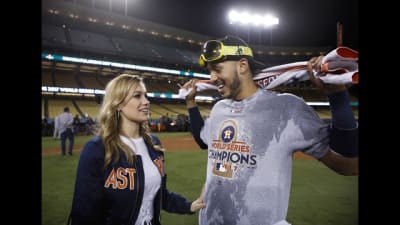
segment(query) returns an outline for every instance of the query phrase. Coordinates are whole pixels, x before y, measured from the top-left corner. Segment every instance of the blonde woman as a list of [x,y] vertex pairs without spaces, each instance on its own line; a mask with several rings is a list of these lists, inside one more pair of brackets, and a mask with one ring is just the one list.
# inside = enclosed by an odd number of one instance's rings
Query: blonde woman
[[201,199],[190,202],[180,195],[167,190],[166,183],[166,176],[164,168],[164,155],[162,145],[157,137],[149,133],[148,120],[150,103],[146,95],[147,91],[143,81],[139,76],[123,74],[116,77],[107,84],[106,91],[102,104],[99,116],[100,128],[97,135],[86,143],[81,154],[78,166],[74,193],[72,210],[70,219],[73,225],[86,224],[119,224],[142,225],[155,225],[160,224],[160,210],[164,209],[168,212],[182,214],[191,214],[206,206]]

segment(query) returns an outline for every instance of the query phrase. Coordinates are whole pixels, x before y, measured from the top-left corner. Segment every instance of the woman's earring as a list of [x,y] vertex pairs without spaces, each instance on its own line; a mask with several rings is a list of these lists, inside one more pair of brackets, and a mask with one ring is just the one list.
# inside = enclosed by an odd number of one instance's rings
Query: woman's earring
[[117,120],[117,124],[120,118],[120,110],[117,110],[116,118]]

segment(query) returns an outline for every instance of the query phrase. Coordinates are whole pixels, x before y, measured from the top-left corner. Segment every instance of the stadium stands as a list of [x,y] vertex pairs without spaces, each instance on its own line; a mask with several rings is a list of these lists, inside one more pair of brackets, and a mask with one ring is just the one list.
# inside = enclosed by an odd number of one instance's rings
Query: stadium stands
[[[66,1],[60,1],[42,0],[42,87],[50,87],[42,91],[42,117],[50,119],[59,114],[66,105],[70,106],[72,114],[77,114],[84,118],[87,114],[94,118],[97,118],[101,94],[81,92],[68,92],[68,90],[103,90],[108,81],[118,74],[124,73],[137,74],[144,77],[149,92],[169,95],[178,93],[178,84],[183,84],[193,76],[182,76],[184,72],[206,73],[205,69],[198,67],[198,56],[202,43],[211,37],[171,27],[152,23],[121,15],[116,15],[86,6]],[[257,59],[269,66],[298,61],[308,60],[312,55],[320,55],[332,49],[331,47],[309,47],[297,48],[262,46],[252,45]],[[187,114],[183,100],[178,99],[170,99],[162,97],[153,97],[151,101],[151,120],[156,124],[161,117],[167,115],[175,116]],[[80,61],[60,61],[61,56],[74,57],[89,60],[98,60],[144,66],[150,66],[181,71],[179,75],[128,68],[121,68],[100,64],[90,64]],[[291,92],[303,98],[307,101],[326,101],[325,97],[316,91],[309,82],[300,82],[281,87],[277,91]],[[199,102],[199,108],[204,116],[208,116],[213,103],[209,102]],[[330,117],[329,110],[318,108],[318,112],[325,118]],[[212,91],[207,91],[201,94],[211,97],[216,93]],[[357,101],[357,88],[352,93],[353,100]],[[108,22],[113,20],[113,26]],[[98,18],[94,23],[93,18]],[[60,57],[55,59],[53,55]]]

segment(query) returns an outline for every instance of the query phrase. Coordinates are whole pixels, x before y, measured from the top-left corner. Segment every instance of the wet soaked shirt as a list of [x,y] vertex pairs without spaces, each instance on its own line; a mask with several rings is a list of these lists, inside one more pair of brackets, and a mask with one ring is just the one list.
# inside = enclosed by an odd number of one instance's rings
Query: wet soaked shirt
[[213,108],[201,131],[201,138],[208,146],[207,178],[206,182],[205,197],[206,208],[201,210],[199,214],[199,225],[271,225],[286,218],[289,200],[291,181],[292,157],[294,152],[300,150],[316,158],[320,158],[328,152],[328,126],[318,116],[302,99],[290,94],[280,94],[259,89],[256,93],[240,102],[226,99],[218,102]]

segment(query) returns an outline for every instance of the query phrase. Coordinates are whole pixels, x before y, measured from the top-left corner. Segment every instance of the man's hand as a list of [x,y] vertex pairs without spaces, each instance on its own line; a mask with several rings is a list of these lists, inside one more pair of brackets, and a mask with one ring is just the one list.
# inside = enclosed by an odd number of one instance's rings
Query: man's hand
[[196,107],[197,105],[195,101],[195,99],[197,92],[195,84],[197,81],[197,79],[191,79],[191,80],[185,83],[182,87],[182,88],[189,89],[191,88],[192,89],[188,95],[185,98],[188,110],[190,108]]
[[321,90],[327,95],[337,92],[347,90],[346,86],[342,84],[341,85],[335,84],[327,84],[323,83],[320,79],[315,77],[314,74],[313,70],[317,72],[321,72],[322,64],[322,60],[324,56],[320,56],[318,57],[314,57],[309,60],[307,66],[307,70],[309,77],[310,80]]

